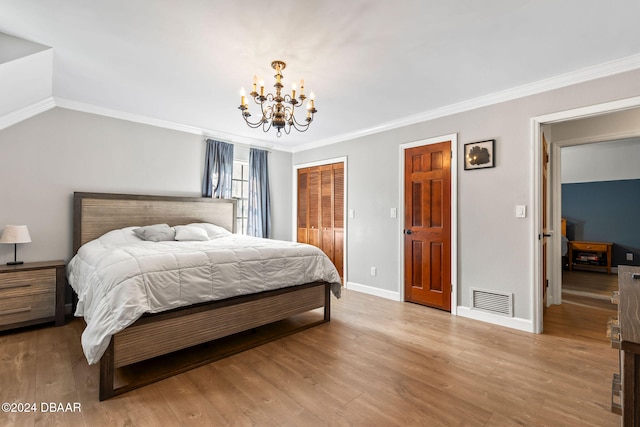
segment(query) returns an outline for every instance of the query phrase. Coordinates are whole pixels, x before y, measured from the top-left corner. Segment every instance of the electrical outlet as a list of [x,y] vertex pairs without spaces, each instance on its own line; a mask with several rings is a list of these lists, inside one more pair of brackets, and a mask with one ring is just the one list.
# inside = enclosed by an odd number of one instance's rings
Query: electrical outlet
[[626,253],[626,260],[629,261],[633,261],[633,253]]
[[377,268],[375,267],[371,267],[371,272],[370,270],[371,276],[376,276],[377,272]]

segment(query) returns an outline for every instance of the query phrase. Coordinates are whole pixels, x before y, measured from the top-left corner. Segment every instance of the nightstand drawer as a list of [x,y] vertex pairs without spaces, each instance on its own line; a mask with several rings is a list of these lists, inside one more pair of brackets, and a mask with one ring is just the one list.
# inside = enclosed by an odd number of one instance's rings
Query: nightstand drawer
[[55,292],[46,293],[39,293],[31,295],[19,296],[11,298],[0,298],[0,325],[6,325],[38,319],[49,318],[53,319],[55,315]]
[[607,245],[605,244],[594,243],[582,242],[572,242],[573,248],[575,250],[581,250],[599,252],[607,252]]
[[46,269],[27,271],[17,271],[9,273],[0,274],[0,299],[5,299],[14,297],[32,295],[42,293],[55,293],[56,285],[56,269]]

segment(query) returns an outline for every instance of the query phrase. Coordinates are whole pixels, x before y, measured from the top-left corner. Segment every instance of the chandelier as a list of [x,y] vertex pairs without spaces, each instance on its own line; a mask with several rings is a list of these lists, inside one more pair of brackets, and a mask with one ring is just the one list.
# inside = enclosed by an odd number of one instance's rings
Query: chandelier
[[259,80],[259,94],[257,90],[257,75],[253,80],[253,89],[250,95],[254,102],[260,106],[261,114],[256,122],[249,121],[251,116],[243,87],[240,92],[241,102],[239,108],[245,121],[249,127],[254,128],[262,127],[263,131],[267,132],[273,127],[277,130],[276,135],[280,137],[283,130],[288,135],[293,128],[300,132],[305,132],[309,127],[317,111],[314,106],[314,95],[312,91],[306,105],[306,118],[301,123],[294,115],[296,108],[301,107],[306,98],[304,91],[304,80],[300,80],[300,93],[296,100],[296,84],[292,83],[291,94],[282,94],[282,71],[286,66],[285,62],[277,60],[271,63],[272,68],[276,71],[275,77],[276,81],[274,85],[276,95],[269,93],[265,95],[264,80]]

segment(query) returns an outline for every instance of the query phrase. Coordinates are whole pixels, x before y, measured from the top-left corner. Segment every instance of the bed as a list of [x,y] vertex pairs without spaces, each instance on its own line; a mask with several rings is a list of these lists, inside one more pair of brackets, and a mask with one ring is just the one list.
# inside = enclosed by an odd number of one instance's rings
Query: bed
[[[334,267],[332,272],[325,265],[324,253],[308,245],[248,238],[229,233],[235,231],[236,205],[234,200],[97,193],[74,193],[74,256],[68,267],[69,281],[75,292],[76,315],[83,315],[87,324],[83,337],[83,349],[89,363],[100,363],[99,399],[103,400],[277,338],[329,321],[331,292],[339,298],[340,280]],[[233,347],[233,351],[206,354],[200,358],[118,386],[114,385],[115,371],[128,366],[136,366],[155,358],[240,333],[275,323],[303,313],[315,315],[310,320],[260,339],[249,340]],[[155,224],[166,224],[176,231],[179,225],[215,224],[225,232],[210,241],[139,243],[128,244],[135,229]],[[207,292],[193,292],[199,279],[189,272],[204,271],[215,281],[218,265],[228,266],[241,274],[228,294],[218,292],[219,286],[211,285],[211,293],[204,302],[193,295]],[[152,288],[154,280],[180,298],[166,297],[169,304],[161,307]],[[162,268],[160,279],[154,279],[159,272],[145,267],[153,257],[168,259],[173,264]],[[93,326],[96,319],[102,321],[113,313],[117,318],[118,329]],[[101,294],[112,294],[111,288],[119,290],[116,298],[104,304],[109,308],[95,311],[94,307],[101,306]],[[106,339],[85,338],[85,332],[106,329]],[[135,286],[144,290],[146,300],[135,299]],[[118,315],[120,306],[133,307],[133,314]],[[268,269],[245,269],[249,262],[259,263]],[[286,275],[270,277],[263,272],[281,270]],[[223,263],[213,256],[216,250],[226,257]],[[99,275],[98,287],[90,288],[89,282]],[[137,267],[135,274],[121,267],[128,264]],[[306,271],[293,273],[294,264],[303,266]],[[179,277],[179,291],[175,291],[172,277]],[[80,266],[93,269],[91,274],[81,272]],[[107,265],[108,274],[99,272],[103,264]],[[139,305],[150,311],[140,315]],[[233,264],[238,258],[244,263],[240,267]],[[125,285],[135,276],[136,285]],[[259,277],[247,274],[247,270],[256,272]],[[123,278],[112,279],[114,271]],[[320,266],[312,263],[312,258],[317,258]],[[109,291],[100,291],[100,286],[107,287]],[[270,259],[272,253],[282,254]],[[182,299],[177,307],[175,299]],[[106,285],[113,281],[117,286]]]

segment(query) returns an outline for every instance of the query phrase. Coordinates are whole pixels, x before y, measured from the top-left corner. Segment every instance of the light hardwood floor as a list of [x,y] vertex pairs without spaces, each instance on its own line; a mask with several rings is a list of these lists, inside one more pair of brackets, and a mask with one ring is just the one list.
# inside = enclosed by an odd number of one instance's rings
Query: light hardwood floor
[[584,305],[595,308],[610,310],[617,310],[617,307],[611,303],[611,296],[613,291],[618,289],[618,273],[608,274],[605,272],[572,270],[562,272],[562,298],[563,302],[571,304]]
[[618,277],[617,273],[608,274],[604,272],[586,271],[575,270],[571,271],[562,271],[562,280],[563,290],[577,291],[604,297],[609,298],[613,290],[618,290]]
[[617,352],[609,347],[605,334],[608,312],[568,304],[549,308],[545,314],[545,334],[537,335],[452,316],[444,312],[407,303],[395,302],[347,290],[339,301],[334,299],[331,322],[207,365],[104,402],[97,402],[98,367],[88,366],[82,354],[79,337],[84,323],[77,318],[61,328],[47,327],[0,335],[0,402],[80,402],[81,413],[0,413],[0,425],[125,426],[203,426],[246,425],[271,426],[355,425],[486,426],[619,426],[620,418],[609,411],[611,376],[617,368]]

